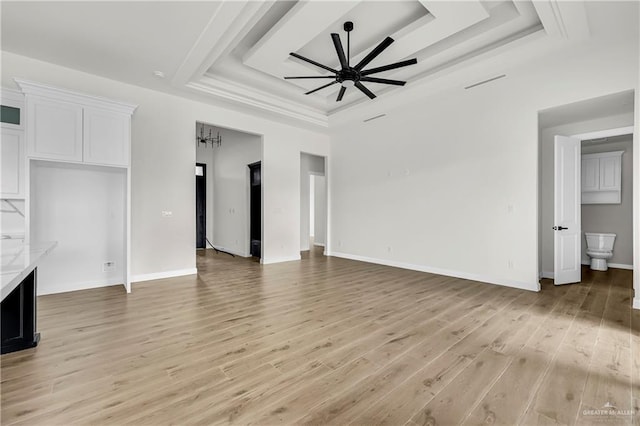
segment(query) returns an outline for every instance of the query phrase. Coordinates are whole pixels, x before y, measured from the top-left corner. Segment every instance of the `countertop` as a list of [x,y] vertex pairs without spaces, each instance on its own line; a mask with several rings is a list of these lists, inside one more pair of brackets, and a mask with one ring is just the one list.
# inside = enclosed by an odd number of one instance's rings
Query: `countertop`
[[27,275],[36,268],[43,258],[55,248],[58,242],[45,242],[33,244],[27,244],[20,240],[10,239],[6,239],[0,241],[1,265],[1,295],[3,300],[17,287]]

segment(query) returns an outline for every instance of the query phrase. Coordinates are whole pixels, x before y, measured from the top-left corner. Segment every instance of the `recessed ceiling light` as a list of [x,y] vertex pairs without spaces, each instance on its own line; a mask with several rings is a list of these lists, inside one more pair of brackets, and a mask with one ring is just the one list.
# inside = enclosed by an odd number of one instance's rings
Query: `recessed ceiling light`
[[154,76],[155,76],[159,78],[164,78],[165,76],[164,72],[160,71],[155,71],[153,72]]

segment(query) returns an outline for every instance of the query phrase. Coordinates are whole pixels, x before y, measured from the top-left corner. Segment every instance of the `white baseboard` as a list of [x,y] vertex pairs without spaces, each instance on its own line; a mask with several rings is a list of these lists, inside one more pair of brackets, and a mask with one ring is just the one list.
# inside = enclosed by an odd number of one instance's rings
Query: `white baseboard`
[[181,276],[193,275],[197,274],[197,268],[188,268],[190,269],[185,269],[169,271],[159,272],[154,273],[142,274],[133,275],[131,280],[133,283],[138,282],[148,281]]
[[[614,263],[607,262],[607,266],[613,268],[629,270],[633,270],[633,265]],[[584,260],[580,263],[583,265],[588,266],[590,265],[590,261],[584,261]]]
[[313,245],[315,246],[324,247],[325,247],[325,244],[323,243],[315,243],[315,241]]
[[84,290],[117,285],[123,285],[122,278],[114,278],[95,281],[90,281],[71,283],[64,282],[66,284],[59,286],[52,285],[44,288],[38,284],[37,293],[38,296],[45,295],[63,293],[74,291]]
[[608,263],[608,266],[612,268],[622,269],[629,270],[633,270],[633,265],[624,264],[612,263]]
[[640,297],[635,297],[633,301],[633,308],[636,309],[640,310]]
[[542,271],[541,274],[541,278],[554,279],[554,272],[552,271]]
[[270,264],[286,262],[293,261],[297,261],[301,260],[301,256],[299,254],[296,256],[287,257],[275,258],[271,258],[267,259],[263,258],[261,260],[261,264]]
[[470,280],[498,285],[532,291],[540,291],[540,285],[538,282],[530,283],[481,275],[458,271],[444,269],[389,260],[373,258],[345,253],[336,252],[332,252],[331,256],[339,257],[348,259],[377,264],[424,272]]

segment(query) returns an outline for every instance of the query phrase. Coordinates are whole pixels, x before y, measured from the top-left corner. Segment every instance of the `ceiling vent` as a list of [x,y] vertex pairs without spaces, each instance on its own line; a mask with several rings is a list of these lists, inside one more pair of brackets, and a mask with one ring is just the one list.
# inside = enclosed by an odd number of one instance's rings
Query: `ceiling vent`
[[367,122],[381,118],[387,115],[385,114],[382,114],[368,118],[364,120],[363,121],[363,122]]
[[465,87],[463,88],[466,90],[485,84],[502,78],[506,77],[506,74],[502,74],[502,75],[497,76],[481,81]]

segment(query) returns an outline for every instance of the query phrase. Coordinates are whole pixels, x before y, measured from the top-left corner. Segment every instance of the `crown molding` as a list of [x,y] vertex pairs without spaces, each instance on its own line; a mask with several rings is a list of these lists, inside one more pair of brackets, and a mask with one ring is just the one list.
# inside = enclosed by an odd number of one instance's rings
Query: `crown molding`
[[86,106],[99,108],[127,114],[131,116],[137,107],[136,105],[97,96],[84,94],[66,89],[47,85],[22,79],[14,78],[14,80],[25,95],[29,95],[58,100],[76,103]]
[[0,99],[2,103],[6,105],[8,101],[13,104],[17,104],[24,105],[24,94],[21,92],[16,90],[2,87],[4,88],[0,88]]
[[559,37],[567,39],[584,39],[589,37],[590,33],[585,5],[583,1],[578,1],[566,2],[555,0],[549,0],[547,1],[532,1],[533,5],[548,35],[554,37]]
[[328,117],[325,113],[291,101],[280,98],[268,93],[234,83],[209,76],[206,76],[198,81],[194,81],[186,84],[185,87],[217,97],[226,100],[257,108],[298,120],[306,122],[323,127],[328,127]]

